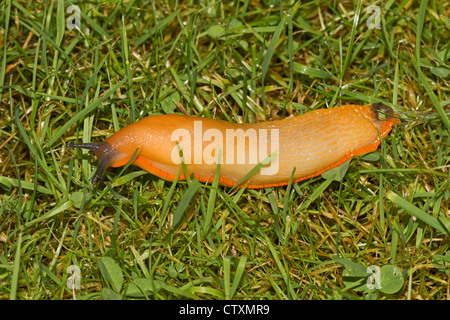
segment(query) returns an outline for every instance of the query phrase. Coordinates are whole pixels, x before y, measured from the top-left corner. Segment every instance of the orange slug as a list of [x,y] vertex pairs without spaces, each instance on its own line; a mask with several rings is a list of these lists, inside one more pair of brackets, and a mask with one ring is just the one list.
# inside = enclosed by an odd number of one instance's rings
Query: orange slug
[[[352,157],[374,151],[380,143],[380,138],[386,137],[393,125],[400,122],[392,111],[380,104],[371,106],[347,105],[333,108],[315,110],[302,115],[279,120],[247,124],[239,124],[207,118],[172,114],[166,115],[149,116],[120,130],[107,138],[105,142],[76,144],[70,142],[67,147],[73,147],[90,149],[99,158],[99,165],[91,183],[96,184],[108,167],[118,167],[123,166],[133,159],[132,163],[152,174],[173,182],[183,165],[188,174],[205,183],[213,182],[218,162],[220,165],[219,184],[232,187],[240,182],[248,188],[259,188],[287,185],[295,167],[293,182],[304,180],[318,175],[345,162]],[[261,162],[259,169],[249,178],[242,183],[242,179]],[[185,179],[185,170],[181,169],[180,180]],[[379,112],[386,114],[384,119],[380,119]],[[262,162],[268,159],[272,161]]]

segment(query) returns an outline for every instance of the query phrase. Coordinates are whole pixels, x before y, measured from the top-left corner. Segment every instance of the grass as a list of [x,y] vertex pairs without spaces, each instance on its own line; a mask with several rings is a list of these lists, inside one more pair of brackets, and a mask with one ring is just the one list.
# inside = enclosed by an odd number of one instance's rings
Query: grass
[[[38,2],[3,0],[0,16],[0,158],[0,299],[324,299],[450,299],[449,254],[450,213],[449,60],[450,7],[447,1],[394,2],[288,1],[146,1],[73,2],[80,7],[80,30],[67,28],[69,1]],[[238,122],[261,121],[348,103],[369,104],[379,102],[391,106],[402,119],[375,153],[352,160],[343,178],[319,177],[284,187],[257,190],[233,189],[189,181],[165,182],[132,166],[108,170],[105,180],[94,188],[89,181],[96,164],[90,155],[65,148],[68,142],[99,141],[126,125],[150,114],[186,113]],[[369,290],[347,277],[357,270],[392,265],[402,273],[378,290]],[[381,6],[381,29],[369,29],[366,23],[373,14],[366,9],[372,4]],[[79,276],[80,288],[71,288],[69,280]],[[67,273],[76,266],[80,274]],[[359,277],[363,284],[369,275]],[[387,285],[399,283],[393,290]]]

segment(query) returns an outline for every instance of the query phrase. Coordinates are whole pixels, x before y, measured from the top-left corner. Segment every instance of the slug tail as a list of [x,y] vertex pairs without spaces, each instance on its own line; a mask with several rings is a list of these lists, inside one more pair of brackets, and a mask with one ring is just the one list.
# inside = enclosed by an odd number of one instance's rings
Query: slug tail
[[89,149],[91,153],[93,153],[96,155],[99,161],[96,171],[91,181],[92,184],[95,185],[102,179],[105,172],[107,168],[111,166],[115,167],[118,162],[123,163],[126,158],[130,158],[125,154],[118,151],[107,142],[99,142],[97,143],[68,143],[67,146],[73,148]]
[[374,111],[374,121],[379,131],[382,138],[386,136],[391,130],[393,125],[400,123],[400,120],[397,114],[394,113],[392,109],[380,103],[375,103],[372,107]]

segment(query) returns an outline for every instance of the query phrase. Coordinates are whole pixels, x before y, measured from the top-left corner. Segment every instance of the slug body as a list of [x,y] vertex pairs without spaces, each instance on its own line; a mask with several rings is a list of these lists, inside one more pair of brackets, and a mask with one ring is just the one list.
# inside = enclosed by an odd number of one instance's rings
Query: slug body
[[[387,112],[379,105],[374,105],[375,110],[368,106],[345,105],[339,107],[312,111],[300,116],[266,122],[247,124],[238,124],[206,118],[171,114],[167,115],[150,116],[125,127],[109,137],[103,143],[71,144],[67,146],[91,149],[99,159],[99,166],[93,180],[95,184],[107,167],[121,167],[131,160],[133,164],[163,179],[173,181],[180,172],[179,180],[185,179],[185,168],[189,176],[193,176],[203,182],[212,183],[219,162],[220,164],[219,184],[233,187],[239,182],[248,188],[259,188],[284,185],[288,184],[294,169],[293,183],[319,175],[325,171],[338,166],[352,157],[376,150],[381,141],[399,120],[389,115],[382,121],[378,116],[378,111]],[[265,163],[248,180],[240,181],[261,162]],[[272,155],[271,162],[262,162]]]

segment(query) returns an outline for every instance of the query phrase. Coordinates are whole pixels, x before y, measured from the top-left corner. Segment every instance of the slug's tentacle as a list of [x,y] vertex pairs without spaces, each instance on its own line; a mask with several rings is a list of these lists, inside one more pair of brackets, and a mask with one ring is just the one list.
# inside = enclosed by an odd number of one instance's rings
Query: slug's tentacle
[[93,143],[68,143],[66,147],[75,148],[79,148],[86,149],[90,150],[90,153],[94,153],[97,157],[99,161],[99,163],[91,182],[95,186],[103,176],[107,168],[111,166],[116,166],[117,161],[121,163],[128,158],[129,160],[129,156],[123,153],[118,151],[107,142],[95,142]]
[[102,143],[69,143],[68,142],[67,147],[72,148],[81,148],[91,150],[91,152],[98,150],[98,149]]

